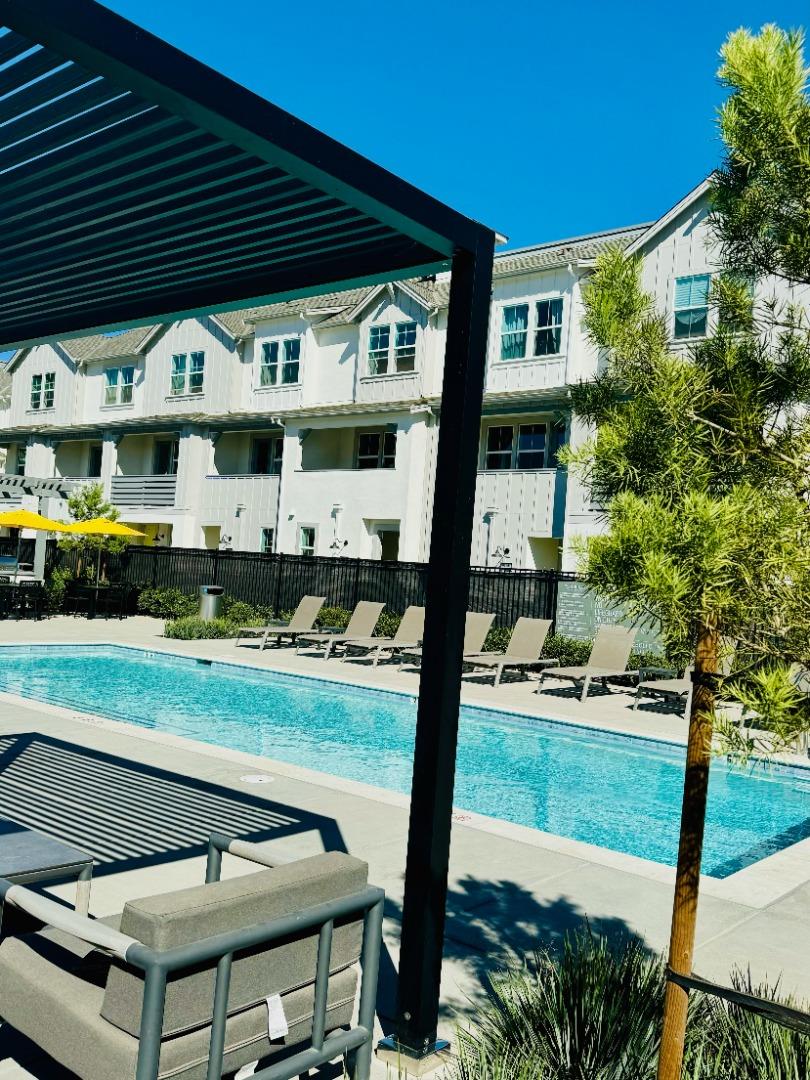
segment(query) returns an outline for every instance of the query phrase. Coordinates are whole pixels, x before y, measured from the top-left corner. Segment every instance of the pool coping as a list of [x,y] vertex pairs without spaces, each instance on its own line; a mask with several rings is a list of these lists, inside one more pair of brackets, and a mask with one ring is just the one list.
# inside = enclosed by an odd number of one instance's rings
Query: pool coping
[[[199,741],[188,736],[156,731],[128,722],[0,690],[0,702],[31,707],[72,722],[86,724],[133,738],[137,738],[247,765],[258,772],[269,773],[405,809],[411,804],[408,795],[259,755]],[[701,874],[701,894],[758,909],[766,908],[810,880],[810,837],[777,852],[722,879]],[[453,826],[471,828],[600,866],[629,873],[656,882],[674,886],[676,868],[622,852],[454,807]],[[327,673],[296,672],[225,655],[201,656],[164,647],[114,642],[102,639],[95,641],[53,641],[33,646],[44,648],[104,647],[164,655],[170,658],[218,663],[232,667],[377,691],[413,699],[418,695],[409,691],[373,682],[359,683]],[[465,701],[463,707],[482,712],[506,713],[524,720],[543,720],[598,734],[630,738],[638,742],[683,748],[686,738],[653,737],[618,728],[606,728],[560,715],[540,717],[511,706],[496,707]],[[775,759],[776,763],[807,772],[810,779],[810,765]],[[0,645],[0,657],[5,649],[25,647],[8,643]]]

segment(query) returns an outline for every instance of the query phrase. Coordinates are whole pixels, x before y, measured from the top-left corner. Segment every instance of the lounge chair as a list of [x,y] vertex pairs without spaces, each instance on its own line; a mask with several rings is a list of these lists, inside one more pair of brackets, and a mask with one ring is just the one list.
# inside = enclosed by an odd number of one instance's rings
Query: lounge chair
[[581,666],[551,667],[541,671],[536,693],[541,690],[543,679],[549,677],[582,683],[581,702],[586,700],[592,679],[600,679],[605,689],[608,679],[633,673],[626,671],[636,634],[635,628],[602,625],[598,629],[587,664]]
[[262,627],[243,627],[239,629],[236,643],[237,647],[244,637],[261,637],[260,651],[266,647],[268,641],[272,636],[280,645],[282,638],[289,638],[293,644],[300,633],[312,630],[317,616],[325,602],[325,597],[304,596],[287,624],[270,625]]
[[[0,898],[46,924],[43,931],[5,938],[0,945],[0,1017],[82,1080],[207,1080],[271,1057],[273,1080],[291,1080],[350,1051],[352,1080],[367,1080],[370,1071],[384,892],[367,885],[367,864],[338,851],[281,864],[256,845],[222,836],[212,836],[205,885],[128,902],[121,917],[93,921],[40,894],[0,878]],[[221,882],[218,874],[223,850],[269,868]],[[352,1025],[360,959],[362,966],[358,1022]],[[270,1076],[270,1068],[259,1068],[256,1078]]]
[[559,665],[558,659],[539,659],[551,625],[551,620],[520,617],[513,628],[509,643],[504,653],[465,653],[464,660],[476,669],[483,669],[495,670],[494,686],[498,686],[505,669],[527,670],[538,667]]
[[[495,618],[495,614],[476,612],[467,612],[465,624],[465,634],[463,647],[465,655],[470,654],[480,653],[487,635]],[[417,667],[421,664],[423,648],[405,648],[400,651],[400,658],[399,671],[407,664]]]
[[423,637],[425,613],[424,607],[409,606],[405,612],[394,637],[366,637],[342,641],[343,649],[342,659],[344,660],[354,651],[359,651],[372,658],[374,667],[376,667],[383,655],[407,648],[415,648],[420,645]]
[[693,685],[691,674],[694,669],[690,666],[681,679],[677,677],[639,681],[634,698],[632,708],[636,710],[641,699],[645,697],[650,698],[662,697],[667,698],[675,698],[684,702],[684,715],[690,716]]
[[371,637],[385,605],[381,603],[365,601],[360,601],[356,606],[348,624],[344,632],[331,632],[307,633],[299,635],[296,641],[296,654],[302,646],[324,648],[324,659],[328,659],[334,646],[352,639],[363,639]]

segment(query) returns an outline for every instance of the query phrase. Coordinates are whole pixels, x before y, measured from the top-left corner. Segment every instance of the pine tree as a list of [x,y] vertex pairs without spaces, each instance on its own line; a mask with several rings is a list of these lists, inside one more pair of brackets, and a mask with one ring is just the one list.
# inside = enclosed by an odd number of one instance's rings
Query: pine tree
[[[691,974],[712,741],[718,729],[716,697],[739,702],[755,722],[746,734],[727,724],[720,726],[726,747],[747,755],[756,750],[772,753],[793,745],[810,727],[810,707],[794,681],[794,666],[810,659],[810,421],[810,330],[806,311],[786,297],[770,297],[763,274],[807,281],[810,228],[808,173],[797,187],[785,156],[795,152],[799,174],[807,155],[810,109],[805,98],[800,38],[767,27],[758,38],[738,31],[724,46],[722,76],[734,91],[720,118],[729,145],[726,166],[716,180],[713,220],[720,242],[721,267],[712,284],[713,330],[684,355],[671,353],[667,323],[641,285],[641,262],[612,249],[603,255],[585,292],[585,330],[604,360],[596,380],[572,388],[574,411],[598,432],[585,446],[566,455],[602,508],[606,530],[582,546],[583,569],[593,589],[637,618],[653,619],[660,625],[669,654],[695,665],[695,689],[691,708],[669,962],[675,972]],[[680,1078],[688,994],[669,982],[658,1080]],[[769,157],[768,137],[785,136]],[[796,135],[786,151],[785,132]],[[719,674],[733,658],[731,675]]]

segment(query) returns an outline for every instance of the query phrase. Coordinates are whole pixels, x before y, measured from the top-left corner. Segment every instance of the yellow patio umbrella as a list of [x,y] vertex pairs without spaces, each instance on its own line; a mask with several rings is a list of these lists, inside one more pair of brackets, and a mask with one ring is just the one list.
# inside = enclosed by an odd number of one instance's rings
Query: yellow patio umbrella
[[[117,521],[103,518],[96,518],[83,521],[78,521],[68,526],[64,527],[64,531],[72,534],[92,536],[143,537],[145,534],[129,527]],[[99,548],[97,559],[97,577],[96,586],[98,587],[100,580],[101,556],[101,548]]]
[[20,555],[23,529],[28,529],[41,532],[65,532],[70,531],[69,527],[61,523],[43,516],[35,512],[25,509],[18,509],[0,513],[0,526],[18,529],[17,548],[17,569],[15,573],[15,582],[17,581],[19,570],[19,559]]

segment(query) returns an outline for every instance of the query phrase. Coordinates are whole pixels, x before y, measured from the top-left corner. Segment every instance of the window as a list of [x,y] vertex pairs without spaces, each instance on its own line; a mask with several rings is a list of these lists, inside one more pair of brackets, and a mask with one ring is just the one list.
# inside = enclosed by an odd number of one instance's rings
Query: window
[[204,374],[205,354],[201,351],[196,351],[189,354],[174,354],[171,359],[171,375],[170,392],[171,396],[190,394],[198,395],[204,393]]
[[258,438],[253,442],[251,471],[255,474],[266,475],[279,475],[281,471],[283,455],[284,438],[280,437]]
[[516,457],[516,468],[524,470],[537,469],[543,469],[545,462],[546,434],[546,425],[542,423],[520,425],[518,429],[518,435]]
[[679,339],[704,336],[707,328],[708,302],[710,275],[706,274],[676,278],[674,296],[674,338]]
[[552,425],[549,437],[548,468],[557,468],[559,452],[567,443],[567,431],[565,419],[558,419]]
[[190,394],[202,394],[204,389],[204,372],[205,354],[201,351],[196,351],[191,353],[190,358],[189,383],[188,389]]
[[[532,307],[527,303],[503,306],[502,314],[500,359],[504,361],[554,355],[559,354],[561,346],[563,311],[563,297],[554,297],[537,301]],[[530,326],[530,317],[534,320]]]
[[102,462],[102,444],[94,444],[89,447],[88,458],[88,468],[87,473],[88,477],[97,478],[101,476]]
[[105,373],[104,405],[127,405],[132,403],[135,369],[132,365],[118,368],[106,368]]
[[356,469],[391,469],[395,468],[396,448],[396,432],[361,432],[358,436],[356,464]]
[[259,387],[297,384],[300,380],[300,351],[301,345],[300,338],[290,338],[279,341],[263,342],[260,361],[259,378]]
[[18,445],[16,457],[16,475],[21,476],[25,476],[27,453],[27,447],[24,445]]
[[154,475],[176,475],[178,470],[179,452],[179,440],[164,440],[155,443],[154,460]]
[[488,428],[484,456],[484,468],[488,470],[508,470],[512,469],[529,470],[546,468],[547,427],[545,423],[528,423],[516,425],[494,425]]
[[[368,370],[370,375],[382,375],[390,373],[406,373],[415,371],[416,356],[417,324],[414,320],[392,324],[372,325],[369,330],[368,357]],[[392,352],[391,346],[392,338],[394,343]]]
[[31,383],[30,406],[31,410],[39,410],[42,402],[42,374],[33,374]]
[[494,426],[489,428],[487,434],[487,443],[485,461],[485,468],[489,470],[511,469],[512,465],[514,434],[514,430],[511,426]]
[[313,526],[305,526],[303,525],[299,527],[299,554],[305,556],[314,556],[316,549],[316,528]]
[[536,302],[536,322],[534,356],[554,355],[560,352],[563,301],[562,297],[557,297]]
[[50,409],[54,407],[55,391],[55,372],[50,372],[45,374],[44,379],[44,386],[43,405],[45,409]]
[[274,550],[274,529],[272,528],[265,527],[261,529],[260,536],[260,549],[261,553],[272,553]]

